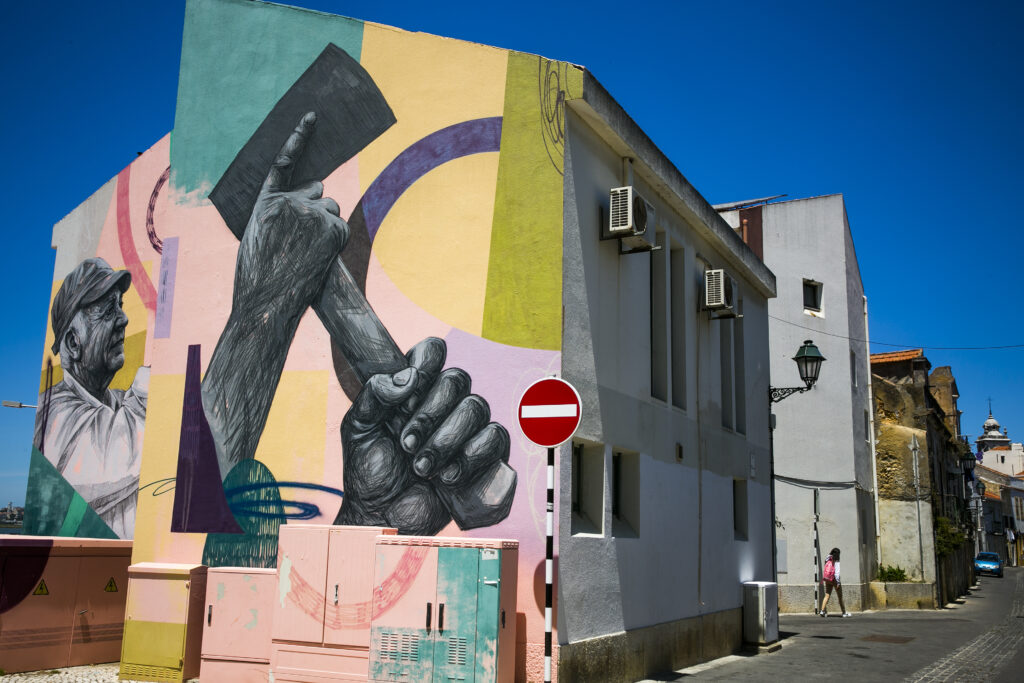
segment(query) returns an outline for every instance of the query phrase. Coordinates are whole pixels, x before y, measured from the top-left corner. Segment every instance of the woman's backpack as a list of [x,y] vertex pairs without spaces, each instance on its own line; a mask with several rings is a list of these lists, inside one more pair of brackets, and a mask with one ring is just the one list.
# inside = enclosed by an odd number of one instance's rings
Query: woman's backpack
[[828,581],[835,581],[835,568],[833,560],[829,555],[825,562],[823,570],[823,578]]

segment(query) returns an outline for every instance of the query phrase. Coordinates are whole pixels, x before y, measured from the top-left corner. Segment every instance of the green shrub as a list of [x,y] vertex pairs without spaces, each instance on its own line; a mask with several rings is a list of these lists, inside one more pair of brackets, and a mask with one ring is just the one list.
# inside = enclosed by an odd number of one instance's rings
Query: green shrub
[[884,582],[904,582],[909,581],[905,570],[898,566],[884,566],[879,564],[878,580]]
[[963,532],[946,517],[940,516],[936,518],[935,531],[936,553],[939,557],[947,556],[958,549],[965,539]]

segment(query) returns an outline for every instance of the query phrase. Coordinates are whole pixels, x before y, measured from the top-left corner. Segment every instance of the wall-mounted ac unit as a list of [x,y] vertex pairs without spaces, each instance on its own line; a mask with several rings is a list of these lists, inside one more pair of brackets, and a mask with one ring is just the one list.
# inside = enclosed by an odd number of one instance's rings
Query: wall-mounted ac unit
[[652,250],[655,246],[655,218],[654,207],[635,191],[632,185],[610,189],[609,202],[609,218],[607,226],[602,235],[602,239],[619,239],[623,252]]
[[722,269],[710,269],[705,271],[705,285],[703,309],[708,310],[725,312],[732,311],[735,305],[735,281]]

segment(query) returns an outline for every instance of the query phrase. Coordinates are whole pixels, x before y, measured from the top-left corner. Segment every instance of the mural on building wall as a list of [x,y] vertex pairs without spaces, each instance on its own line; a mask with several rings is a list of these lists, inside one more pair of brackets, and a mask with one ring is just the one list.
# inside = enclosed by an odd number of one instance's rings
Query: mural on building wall
[[37,414],[34,445],[118,538],[130,538],[134,525],[149,376],[149,368],[140,367],[127,391],[110,388],[112,380],[125,363],[125,331],[128,321],[122,305],[123,296],[131,283],[131,274],[125,270],[115,271],[101,258],[90,258],[81,262],[64,280],[51,306],[52,328],[55,338],[50,351],[60,359],[64,378],[45,389]]
[[[542,640],[545,480],[546,455],[513,429],[520,393],[537,378],[559,372],[561,336],[562,163],[565,101],[582,92],[580,69],[532,56],[268,4],[189,0],[173,144],[165,137],[96,195],[91,241],[54,230],[58,256],[103,257],[126,289],[125,365],[110,388],[128,393],[137,377],[150,376],[135,484],[138,500],[133,561],[202,562],[211,566],[276,566],[279,525],[300,522],[396,526],[404,533],[497,536],[520,540],[520,611],[527,612],[529,641]],[[37,491],[70,489],[45,443],[29,482],[50,529],[85,536],[107,528],[89,504]],[[66,363],[54,366],[52,386],[63,380]]]

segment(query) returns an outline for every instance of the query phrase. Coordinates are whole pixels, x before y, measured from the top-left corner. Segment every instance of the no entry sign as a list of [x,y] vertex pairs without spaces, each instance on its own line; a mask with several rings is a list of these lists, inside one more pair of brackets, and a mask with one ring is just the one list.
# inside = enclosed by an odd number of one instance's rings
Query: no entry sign
[[527,438],[538,446],[551,447],[559,445],[569,439],[575,432],[581,420],[581,401],[579,395],[573,386],[562,379],[551,377],[536,381],[527,388],[519,402],[518,417],[520,427]]

